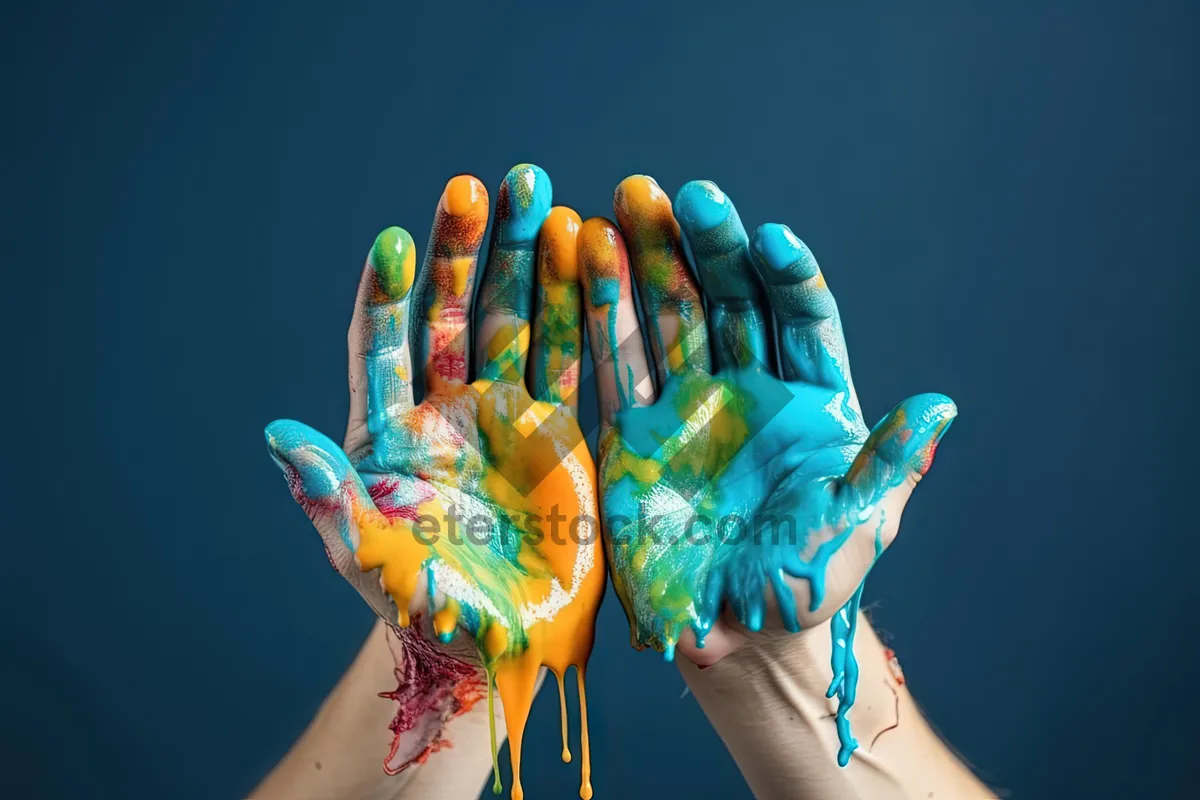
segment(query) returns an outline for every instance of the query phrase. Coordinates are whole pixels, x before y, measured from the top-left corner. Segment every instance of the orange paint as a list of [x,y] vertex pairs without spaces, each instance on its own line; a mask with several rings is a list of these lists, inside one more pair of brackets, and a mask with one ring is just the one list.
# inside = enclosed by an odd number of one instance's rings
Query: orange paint
[[485,217],[487,192],[479,180],[469,175],[459,175],[449,181],[443,193],[441,205],[445,212],[451,215],[461,217],[478,211],[478,206],[482,204]]
[[[481,381],[471,385],[451,385],[426,399],[431,411],[444,419],[465,410],[473,412],[487,441],[490,459],[502,454],[518,465],[501,473],[481,455],[464,466],[433,448],[427,465],[433,480],[441,470],[478,471],[478,492],[506,511],[519,531],[530,513],[549,519],[552,511],[578,523],[553,539],[548,529],[541,541],[524,540],[516,565],[487,551],[449,542],[448,537],[418,537],[410,520],[400,517],[390,520],[373,510],[355,506],[353,517],[361,540],[355,556],[364,572],[380,568],[382,584],[396,604],[401,628],[409,625],[409,605],[423,589],[422,568],[436,566],[467,577],[502,612],[497,616],[473,603],[480,620],[479,644],[482,661],[492,675],[505,710],[513,779],[512,800],[523,798],[520,780],[521,744],[539,670],[543,665],[559,676],[573,665],[581,677],[593,644],[595,616],[604,591],[605,571],[599,535],[595,468],[585,441],[571,417],[555,413],[556,406],[532,401],[522,386]],[[590,750],[587,737],[585,700],[581,693],[582,757],[581,797],[590,797]],[[438,634],[457,626],[461,597],[434,613],[434,626]],[[435,496],[420,505],[416,512],[445,520],[449,513],[443,500]],[[418,406],[402,422],[410,427],[438,423]],[[521,630],[510,630],[513,615],[502,613],[505,608],[516,609]],[[563,451],[569,442],[578,442],[568,453]]]
[[538,263],[540,272],[539,279],[543,287],[562,282],[574,283],[577,279],[577,260],[576,239],[582,224],[580,216],[572,209],[560,206],[552,208],[542,226],[539,236],[540,257]]

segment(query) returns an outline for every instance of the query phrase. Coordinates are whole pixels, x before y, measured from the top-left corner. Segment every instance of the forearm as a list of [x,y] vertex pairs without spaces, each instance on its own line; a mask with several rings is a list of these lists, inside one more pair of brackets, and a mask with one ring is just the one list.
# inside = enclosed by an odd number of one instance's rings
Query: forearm
[[[258,800],[413,800],[435,796],[449,800],[477,798],[492,769],[486,702],[481,702],[446,724],[443,740],[451,745],[431,753],[424,763],[415,764],[396,775],[388,775],[382,766],[393,736],[389,728],[396,712],[396,703],[378,695],[397,689],[396,660],[389,645],[386,625],[377,621],[357,657],[294,746],[250,796]],[[502,709],[497,707],[498,741],[503,741],[505,727]]]
[[865,618],[861,618],[854,646],[860,669],[857,700],[849,717],[859,746],[845,769],[837,765],[838,740],[834,716],[836,701],[825,698],[831,679],[829,625],[789,637],[763,637],[702,671],[686,659],[679,659],[680,670],[699,703],[738,764],[745,779],[760,800],[779,798],[821,800],[915,798],[946,798],[954,800],[994,797],[937,737],[922,716],[901,677],[891,671],[886,651]]

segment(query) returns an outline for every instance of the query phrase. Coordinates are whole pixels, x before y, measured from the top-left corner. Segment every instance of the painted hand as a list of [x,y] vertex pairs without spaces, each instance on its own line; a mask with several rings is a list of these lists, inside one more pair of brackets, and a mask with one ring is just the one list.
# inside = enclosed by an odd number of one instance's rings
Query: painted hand
[[[750,240],[730,200],[712,182],[688,182],[672,204],[652,178],[634,175],[617,188],[614,204],[619,227],[601,218],[586,221],[579,236],[580,265],[602,413],[599,455],[604,525],[613,581],[630,620],[634,647],[654,647],[672,658],[676,647],[698,663],[709,665],[760,632],[793,633],[829,622],[834,643],[832,696],[839,697],[840,763],[845,764],[854,748],[845,714],[853,703],[857,673],[852,647],[860,588],[876,557],[894,540],[904,505],[931,462],[938,441],[955,415],[955,405],[943,395],[923,394],[902,402],[871,431],[865,426],[853,385],[837,307],[811,252],[785,225],[763,224]],[[647,359],[631,289],[630,260],[651,350]],[[700,282],[698,288],[685,261],[680,224]]]
[[[487,190],[470,175],[452,178],[440,199],[424,264],[418,272],[414,242],[404,229],[390,227],[377,237],[363,270],[349,336],[351,409],[344,449],[306,425],[287,420],[274,421],[265,431],[270,453],[286,474],[291,492],[317,527],[333,564],[380,617],[397,628],[409,664],[396,698],[402,703],[386,768],[397,772],[440,747],[440,726],[496,687],[504,703],[514,777],[513,798],[521,798],[519,770],[522,733],[541,665],[559,677],[575,665],[583,706],[584,668],[592,647],[594,618],[604,589],[604,568],[596,521],[595,470],[576,419],[581,313],[575,248],[580,219],[570,208],[551,208],[551,181],[540,168],[522,164],[509,172],[500,188],[493,241],[480,290],[474,328],[476,380],[468,381],[468,323],[478,254],[488,219]],[[591,796],[585,716],[583,712],[583,797]],[[414,404],[413,361],[423,364],[423,402]],[[532,397],[526,386],[526,364],[532,328]],[[470,640],[454,642],[457,629],[464,630]]]

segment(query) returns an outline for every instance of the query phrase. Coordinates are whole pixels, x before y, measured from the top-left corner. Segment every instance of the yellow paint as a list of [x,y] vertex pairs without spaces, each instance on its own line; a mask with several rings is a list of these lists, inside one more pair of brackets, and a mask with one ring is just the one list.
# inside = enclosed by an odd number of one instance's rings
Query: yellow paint
[[518,362],[527,352],[530,340],[530,334],[528,322],[518,321],[516,325],[509,323],[501,325],[492,336],[487,345],[487,354],[489,361],[498,362],[505,365]]
[[580,664],[576,668],[578,692],[580,701],[581,727],[582,774],[580,794],[581,800],[590,800],[593,796],[593,788],[591,782],[590,751],[590,742],[587,717],[587,705],[585,685],[585,668]]
[[572,291],[575,285],[560,283],[558,284],[544,285],[545,299],[547,306],[556,307],[560,307],[574,302],[575,298]]
[[[513,777],[512,799],[523,798],[520,776],[521,745],[539,669],[544,666],[560,676],[573,665],[580,676],[582,741],[581,797],[591,797],[590,756],[586,727],[586,704],[582,692],[582,673],[593,644],[595,616],[604,590],[605,572],[600,537],[593,535],[581,545],[572,536],[543,537],[540,542],[524,540],[515,565],[487,549],[453,544],[446,536],[421,540],[405,518],[387,519],[372,507],[354,506],[351,513],[361,541],[355,555],[364,572],[380,568],[382,584],[398,608],[397,625],[410,625],[409,606],[418,595],[422,569],[435,563],[458,573],[483,592],[499,614],[483,607],[474,609],[480,618],[479,652],[504,706]],[[428,466],[431,479],[450,479],[454,469],[478,470],[478,490],[519,524],[530,513],[547,519],[553,507],[569,520],[585,515],[597,521],[595,468],[574,420],[544,403],[535,403],[521,386],[480,381],[470,386],[452,385],[437,391],[403,423],[419,430],[430,421],[422,414],[449,414],[473,402],[478,425],[490,448],[486,455],[457,466],[447,459],[456,451],[432,448]],[[450,632],[459,620],[461,598],[452,598],[432,617],[435,633]],[[586,555],[592,560],[570,600],[550,612],[533,613],[571,588],[578,561]],[[586,488],[580,489],[554,443],[579,442],[570,452],[585,478]],[[419,505],[418,514],[446,520],[449,510],[437,496]],[[519,412],[542,418],[542,423],[519,431],[511,414]],[[503,475],[492,465],[509,458]]]
[[401,364],[396,364],[394,368],[394,373],[400,380],[405,381],[409,380],[409,372],[405,365]]
[[436,612],[433,619],[433,624],[435,633],[440,636],[452,633],[458,624],[460,613],[460,604],[452,598],[447,598],[446,604],[444,608]]
[[470,256],[466,257],[453,258],[450,265],[452,276],[452,291],[456,297],[462,297],[467,288],[473,266],[475,263],[475,256]]
[[613,456],[606,460],[605,466],[606,478],[606,483],[611,486],[625,476],[630,475],[639,485],[648,486],[657,483],[661,478],[662,464],[650,457],[641,457],[625,447],[621,447]]
[[561,760],[565,763],[570,763],[572,757],[569,749],[568,738],[568,718],[564,684],[564,676],[560,673],[555,673],[558,688],[558,692],[560,704],[560,712],[562,747]]
[[680,335],[678,335],[684,333],[681,326],[677,332],[676,340],[667,347],[667,356],[668,368],[673,372],[678,372],[683,369],[685,361],[685,355]]

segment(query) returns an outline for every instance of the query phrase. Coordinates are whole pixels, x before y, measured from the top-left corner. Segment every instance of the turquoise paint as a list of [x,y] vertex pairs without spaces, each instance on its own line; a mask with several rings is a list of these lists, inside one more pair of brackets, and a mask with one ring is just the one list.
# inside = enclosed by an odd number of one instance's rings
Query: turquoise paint
[[807,246],[785,225],[765,224],[756,230],[751,249],[753,264],[761,279],[778,325],[779,364],[781,377],[790,381],[799,381],[849,390],[851,385],[848,359],[838,310],[832,293],[825,284],[816,260]]
[[[532,320],[536,278],[536,249],[537,235],[552,206],[552,185],[549,177],[539,166],[522,164],[513,167],[506,175],[499,191],[496,206],[495,232],[490,245],[487,264],[480,284],[479,299],[475,306],[475,330],[481,330],[484,317],[499,315],[528,323]],[[524,375],[499,375],[499,370],[509,368],[509,364],[486,363],[486,341],[475,356],[479,376],[491,380],[516,380]],[[524,362],[522,358],[513,367],[523,371]]]
[[551,180],[545,171],[536,165],[522,164],[513,167],[505,176],[496,212],[496,242],[510,246],[518,244],[532,246],[536,241],[540,228],[551,207],[553,193]]
[[681,225],[694,232],[708,231],[717,227],[726,221],[733,210],[733,205],[715,184],[709,181],[691,181],[684,185],[677,195],[673,207],[677,219]]
[[[855,702],[859,667],[853,647],[858,626],[858,617],[866,576],[846,605],[837,612],[831,621],[831,668],[833,677],[826,694],[827,698],[838,697],[839,703],[836,715],[836,723],[840,744],[838,756],[839,765],[845,767],[859,742],[851,733],[848,715]],[[879,558],[883,550],[882,534],[886,521],[886,512],[881,511],[875,534],[875,561]]]
[[747,368],[756,363],[771,364],[770,337],[766,324],[765,305],[761,287],[752,264],[746,230],[731,200],[714,184],[708,181],[692,181],[682,187],[675,198],[674,209],[685,241],[692,254],[699,280],[708,301],[708,322],[714,369]]
[[[732,204],[701,184],[688,184],[677,199],[680,220],[708,298],[710,330],[722,336],[726,353],[713,359],[724,366],[711,377],[699,371],[667,377],[657,404],[644,408],[623,405],[614,422],[620,434],[600,453],[613,582],[629,615],[634,646],[654,646],[670,661],[683,624],[692,628],[700,647],[725,605],[750,631],[763,628],[768,587],[774,592],[788,631],[799,631],[796,598],[785,579],[804,579],[810,589],[809,613],[818,612],[828,594],[828,562],[857,530],[877,515],[879,502],[914,472],[923,474],[956,409],[946,396],[919,395],[899,405],[870,433],[854,400],[837,308],[808,249],[784,226],[763,226],[750,247]],[[852,654],[861,583],[831,621],[835,663],[830,695],[838,698],[839,765],[846,765],[856,745],[847,717],[856,697],[858,665]],[[716,460],[697,465],[695,452],[718,453],[723,445],[713,423],[689,428],[687,408],[716,393],[724,410],[745,425],[745,438]],[[764,321],[758,309],[757,275],[761,275],[781,326],[783,372],[804,380],[779,380],[766,365]],[[632,474],[621,474],[622,453],[652,461],[661,472],[659,479],[642,485]],[[700,450],[674,452],[671,443],[690,438]],[[873,456],[851,473],[856,456],[865,449]],[[723,528],[730,519],[740,520],[739,535]],[[876,533],[876,552],[882,551],[881,523]],[[813,548],[811,538],[819,532],[826,540]]]

